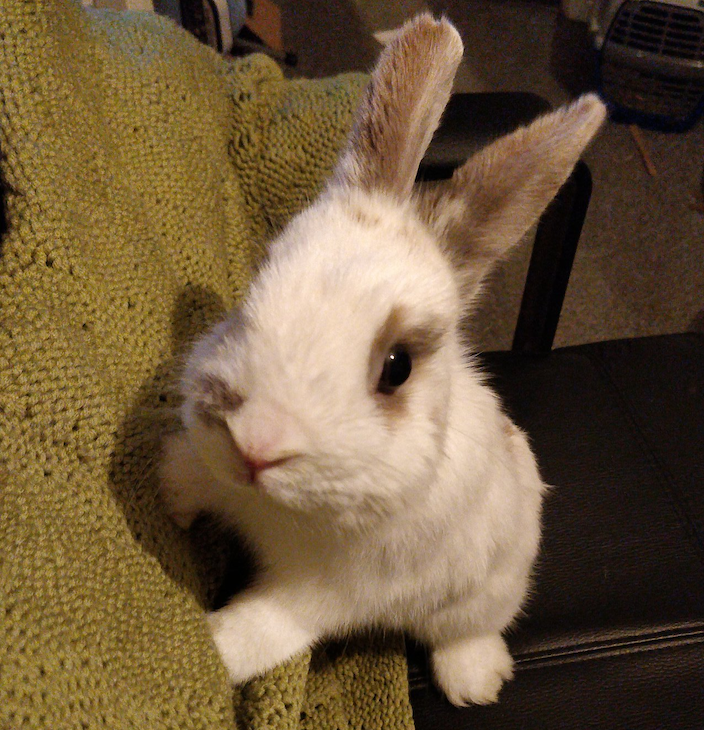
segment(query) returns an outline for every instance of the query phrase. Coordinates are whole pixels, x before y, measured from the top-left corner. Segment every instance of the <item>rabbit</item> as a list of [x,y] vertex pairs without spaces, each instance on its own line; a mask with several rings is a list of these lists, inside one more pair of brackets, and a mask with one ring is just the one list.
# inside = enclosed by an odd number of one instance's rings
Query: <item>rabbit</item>
[[380,56],[335,169],[319,196],[276,237],[242,304],[198,341],[187,359],[182,380],[182,430],[166,439],[161,467],[161,491],[171,517],[186,529],[200,512],[211,512],[236,529],[257,557],[258,571],[251,585],[206,619],[232,683],[243,683],[325,639],[372,627],[403,631],[428,646],[435,682],[453,705],[494,703],[504,682],[512,676],[513,662],[503,636],[525,604],[541,532],[541,505],[545,488],[526,436],[508,417],[466,347],[461,327],[493,265],[517,243],[549,203],[604,120],[606,110],[596,95],[588,95],[493,143],[470,158],[448,181],[414,187],[416,172],[449,98],[464,46],[451,22],[423,14],[406,23]]

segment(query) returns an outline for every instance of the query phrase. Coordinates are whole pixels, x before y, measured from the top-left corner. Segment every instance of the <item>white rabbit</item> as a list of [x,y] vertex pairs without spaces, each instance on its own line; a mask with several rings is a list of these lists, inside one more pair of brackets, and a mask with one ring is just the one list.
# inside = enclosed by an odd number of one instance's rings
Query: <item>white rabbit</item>
[[423,15],[406,24],[380,58],[333,177],[317,202],[292,220],[275,242],[243,305],[196,344],[183,378],[183,432],[167,439],[162,467],[162,492],[172,516],[186,528],[200,510],[218,514],[241,533],[258,557],[259,571],[253,584],[207,620],[233,683],[246,681],[323,639],[372,625],[403,630],[429,645],[436,681],[453,704],[495,702],[503,681],[512,676],[512,660],[501,635],[524,603],[539,539],[543,485],[525,435],[513,425],[465,351],[460,324],[492,264],[523,236],[558,190],[605,116],[603,104],[590,95],[504,138],[472,157],[451,179],[414,193],[414,177],[446,104],[464,47],[451,24]]

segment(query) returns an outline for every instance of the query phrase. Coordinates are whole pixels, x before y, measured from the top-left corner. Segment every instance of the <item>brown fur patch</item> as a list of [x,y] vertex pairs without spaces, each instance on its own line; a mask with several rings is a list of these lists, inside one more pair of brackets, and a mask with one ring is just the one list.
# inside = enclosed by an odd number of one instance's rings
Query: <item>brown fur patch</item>
[[419,324],[410,324],[409,319],[401,307],[394,307],[373,340],[370,357],[368,382],[370,390],[380,407],[393,421],[404,415],[407,409],[407,389],[402,384],[394,393],[386,394],[376,392],[386,356],[394,345],[403,344],[408,348],[412,362],[411,379],[422,367],[423,361],[438,350],[445,332],[443,328],[434,323]]
[[356,222],[365,227],[372,228],[381,225],[382,221],[380,216],[365,206],[359,201],[350,201],[348,208],[348,212],[351,218]]
[[209,425],[214,425],[224,426],[226,415],[235,410],[242,404],[243,399],[237,392],[221,379],[210,375],[206,375],[199,378],[195,385],[198,392],[196,400],[196,414]]
[[518,429],[515,425],[508,417],[504,416],[503,418],[502,427],[505,434],[510,438],[514,437],[519,435],[520,433]]
[[391,424],[404,417],[408,409],[408,401],[407,394],[402,391],[390,395],[386,395],[379,393],[375,393],[375,398],[378,405]]

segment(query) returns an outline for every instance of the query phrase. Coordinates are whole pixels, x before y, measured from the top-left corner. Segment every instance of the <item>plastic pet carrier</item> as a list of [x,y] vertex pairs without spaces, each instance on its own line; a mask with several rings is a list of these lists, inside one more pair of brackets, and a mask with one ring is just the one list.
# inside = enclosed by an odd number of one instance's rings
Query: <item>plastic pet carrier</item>
[[654,128],[676,131],[682,131],[692,126],[704,110],[704,0],[603,0],[593,5],[590,23],[598,56],[598,71],[602,95],[612,106],[612,117]]

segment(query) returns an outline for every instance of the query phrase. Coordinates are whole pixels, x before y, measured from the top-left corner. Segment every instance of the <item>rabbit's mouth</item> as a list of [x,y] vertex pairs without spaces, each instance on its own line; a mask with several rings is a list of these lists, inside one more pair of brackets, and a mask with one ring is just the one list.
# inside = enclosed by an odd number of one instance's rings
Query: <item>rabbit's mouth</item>
[[276,469],[286,465],[297,457],[295,455],[286,455],[272,460],[268,460],[244,457],[244,465],[249,475],[250,482],[256,487],[262,486],[261,476],[270,473],[272,469]]

